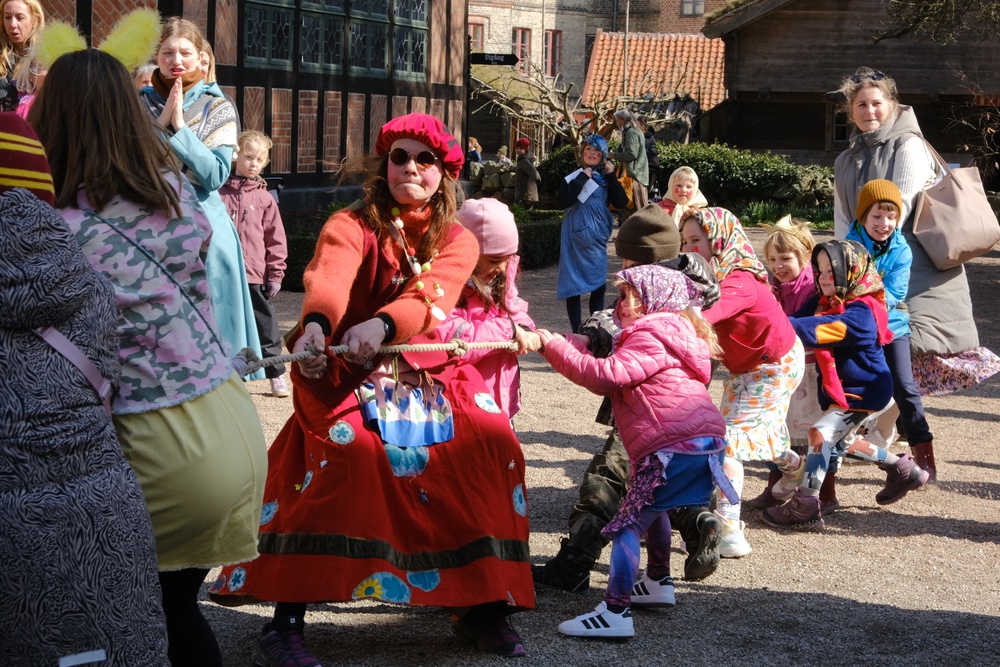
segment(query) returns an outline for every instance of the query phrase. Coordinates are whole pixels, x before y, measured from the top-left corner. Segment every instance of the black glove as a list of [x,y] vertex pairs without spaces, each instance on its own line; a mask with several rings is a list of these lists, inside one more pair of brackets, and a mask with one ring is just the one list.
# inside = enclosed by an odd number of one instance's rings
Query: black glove
[[590,338],[589,348],[595,357],[602,358],[610,356],[612,352],[612,341],[614,336],[620,330],[613,320],[613,309],[605,309],[591,315],[581,326],[579,333]]
[[697,253],[682,253],[674,259],[659,261],[658,265],[678,271],[685,275],[700,288],[703,301],[702,309],[707,309],[719,301],[720,295],[720,287],[713,268],[710,263]]

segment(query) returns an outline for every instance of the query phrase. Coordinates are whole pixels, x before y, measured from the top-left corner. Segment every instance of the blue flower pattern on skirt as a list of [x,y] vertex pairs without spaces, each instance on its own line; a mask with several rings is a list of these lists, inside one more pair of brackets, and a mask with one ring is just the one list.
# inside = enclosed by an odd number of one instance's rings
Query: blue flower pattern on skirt
[[330,428],[329,433],[330,440],[337,444],[346,445],[354,441],[355,437],[355,433],[354,429],[348,422],[341,420],[336,423]]
[[438,570],[429,570],[431,571],[407,572],[407,581],[413,586],[425,592],[429,592],[433,590],[440,584],[441,578]]
[[368,598],[395,603],[409,603],[411,596],[411,592],[408,586],[397,576],[388,572],[376,572],[359,583],[352,594],[352,599],[358,600]]
[[513,503],[515,511],[521,516],[525,516],[527,511],[527,504],[523,484],[518,484],[513,491]]
[[494,399],[491,394],[483,392],[485,393],[477,393],[474,397],[477,406],[489,413],[496,414],[500,413],[501,409]]
[[231,592],[235,592],[241,589],[244,585],[246,581],[246,571],[244,568],[238,567],[231,572],[229,580],[229,589]]
[[270,522],[274,517],[278,508],[278,501],[272,501],[264,504],[262,507],[259,525],[262,526]]
[[429,460],[429,447],[414,447],[402,448],[386,443],[384,447],[388,461],[394,474],[398,477],[413,477],[422,473],[426,467]]

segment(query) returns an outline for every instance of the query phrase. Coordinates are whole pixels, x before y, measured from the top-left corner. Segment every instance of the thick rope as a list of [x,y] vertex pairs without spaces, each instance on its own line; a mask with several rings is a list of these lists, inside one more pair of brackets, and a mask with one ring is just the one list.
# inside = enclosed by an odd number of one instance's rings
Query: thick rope
[[[496,349],[514,351],[519,349],[518,341],[511,341],[469,343],[459,339],[454,339],[447,343],[407,344],[389,345],[380,347],[378,354],[397,354],[403,352],[425,352],[440,351],[451,352],[456,356],[462,356],[471,349]],[[318,351],[313,348],[300,352],[281,355],[262,360],[251,348],[243,348],[233,359],[234,367],[238,374],[245,377],[259,369],[285,363],[301,361],[317,355]],[[349,350],[347,345],[339,345],[326,348],[332,354],[341,354]]]

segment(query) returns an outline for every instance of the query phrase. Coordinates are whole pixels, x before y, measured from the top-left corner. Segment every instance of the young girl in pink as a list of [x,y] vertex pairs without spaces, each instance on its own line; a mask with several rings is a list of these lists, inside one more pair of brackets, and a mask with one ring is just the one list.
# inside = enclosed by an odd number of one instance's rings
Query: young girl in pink
[[[631,466],[630,485],[615,517],[602,532],[612,540],[611,567],[606,598],[595,610],[559,624],[560,634],[596,638],[625,638],[634,636],[631,607],[673,606],[674,592],[669,563],[671,527],[667,509],[707,504],[716,482],[731,498],[737,494],[727,483],[721,467],[726,424],[705,388],[711,377],[711,358],[720,351],[711,325],[697,313],[702,304],[699,288],[682,273],[656,265],[639,265],[617,273],[621,295],[614,313],[621,330],[614,338],[614,350],[610,357],[596,358],[574,337],[567,339],[539,329],[545,357],[561,375],[596,393],[610,395],[614,414]],[[640,540],[645,534],[648,561],[646,574],[637,582]]]
[[515,282],[519,260],[517,253],[519,238],[513,215],[506,205],[492,198],[466,200],[457,214],[457,220],[477,237],[480,250],[479,261],[449,317],[436,330],[444,342],[457,338],[466,342],[494,342],[515,339],[520,345],[518,352],[500,349],[472,349],[463,354],[463,362],[473,364],[483,377],[497,404],[509,418],[513,418],[520,407],[518,354],[537,351],[540,346],[539,338],[534,332],[535,325],[527,313],[528,303],[519,298]]
[[[681,223],[682,251],[698,253],[711,262],[720,283],[721,299],[703,314],[716,329],[723,352],[722,361],[731,374],[725,383],[721,409],[726,422],[726,474],[738,494],[743,491],[743,460],[771,461],[781,466],[786,464],[784,456],[791,449],[785,421],[791,396],[799,385],[804,371],[804,350],[789,321],[769,288],[766,271],[756,255],[737,218],[725,209],[710,207],[690,211]],[[720,497],[716,510],[724,521],[719,555],[736,559],[752,552],[743,532],[739,501],[731,503]]]
[[[769,284],[785,315],[792,316],[816,296],[811,260],[811,255],[815,242],[809,230],[807,221],[793,220],[790,216],[786,216],[773,225],[760,225],[770,233],[763,246],[770,275]],[[808,431],[823,413],[819,406],[815,360],[812,350],[805,350],[805,370],[803,378],[790,400],[786,423],[792,447],[798,454],[804,455],[808,444]],[[769,477],[764,492],[747,503],[758,510],[779,505],[788,497],[779,499],[771,492],[783,475],[776,465],[769,464]],[[823,490],[823,501],[828,503],[828,512],[839,507],[835,497],[834,480],[835,464],[828,473]],[[790,492],[779,487],[778,494]]]

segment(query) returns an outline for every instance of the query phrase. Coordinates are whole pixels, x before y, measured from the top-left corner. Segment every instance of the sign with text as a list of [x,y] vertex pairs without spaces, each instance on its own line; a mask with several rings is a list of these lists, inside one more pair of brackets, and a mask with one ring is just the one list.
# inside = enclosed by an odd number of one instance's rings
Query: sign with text
[[472,52],[469,57],[470,64],[480,64],[497,65],[514,66],[518,64],[520,59],[517,55],[511,54],[483,53]]

